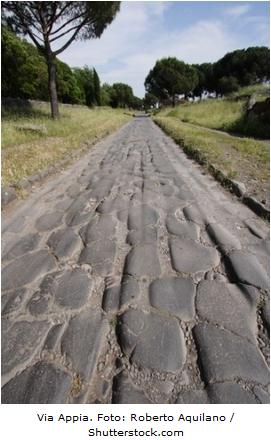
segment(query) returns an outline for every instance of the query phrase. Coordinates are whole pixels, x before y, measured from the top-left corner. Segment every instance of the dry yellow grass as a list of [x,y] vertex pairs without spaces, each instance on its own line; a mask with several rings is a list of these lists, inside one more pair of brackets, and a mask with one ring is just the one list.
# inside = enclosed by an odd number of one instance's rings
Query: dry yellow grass
[[23,178],[30,176],[45,169],[66,157],[70,152],[80,149],[84,144],[93,142],[107,135],[117,129],[126,122],[130,120],[129,114],[124,114],[123,110],[114,110],[110,108],[101,108],[91,109],[81,106],[82,107],[61,106],[61,118],[56,121],[51,120],[49,116],[49,105],[43,104],[36,113],[34,112],[28,117],[14,112],[4,113],[2,124],[2,184],[6,185],[11,183],[15,183]]

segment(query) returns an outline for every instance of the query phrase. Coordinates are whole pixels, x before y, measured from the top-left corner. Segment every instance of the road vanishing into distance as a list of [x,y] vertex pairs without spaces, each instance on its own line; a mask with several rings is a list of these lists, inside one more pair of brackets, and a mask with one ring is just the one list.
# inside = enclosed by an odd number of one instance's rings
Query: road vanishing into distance
[[75,164],[46,183],[3,215],[2,316],[2,403],[268,403],[269,365],[269,286],[268,225],[223,189],[194,162],[148,118],[138,116],[114,134],[100,142]]

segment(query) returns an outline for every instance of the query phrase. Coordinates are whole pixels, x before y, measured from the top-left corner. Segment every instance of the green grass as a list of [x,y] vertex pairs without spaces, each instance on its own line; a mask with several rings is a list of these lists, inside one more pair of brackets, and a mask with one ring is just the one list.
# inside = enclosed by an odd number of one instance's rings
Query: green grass
[[269,96],[269,88],[266,86],[256,85],[243,88],[238,91],[227,98],[219,99],[210,99],[194,103],[187,103],[178,105],[176,108],[165,108],[159,112],[159,116],[162,117],[168,116],[177,118],[183,122],[188,122],[197,125],[228,132],[238,132],[241,134],[255,135],[259,134],[259,137],[266,137],[265,135],[266,131],[269,136],[269,128],[260,126],[259,121],[249,130],[244,120],[245,107],[249,96],[253,93],[256,95],[256,100],[259,101],[265,99]]
[[121,110],[104,107],[92,109],[82,106],[68,106],[60,105],[61,118],[54,122],[50,117],[49,104],[43,103],[32,108],[11,110],[2,109],[2,181],[4,185],[15,183],[21,179],[43,170],[64,158],[72,151],[80,149],[85,143],[90,143],[103,137],[117,129],[131,118]]
[[250,138],[240,138],[222,133],[217,132],[193,125],[181,122],[178,117],[160,116],[160,114],[154,117],[154,121],[185,150],[188,154],[203,165],[208,169],[212,165],[217,169],[225,173],[228,177],[248,183],[254,180],[260,184],[268,185],[269,179],[269,146],[267,142],[257,140]]

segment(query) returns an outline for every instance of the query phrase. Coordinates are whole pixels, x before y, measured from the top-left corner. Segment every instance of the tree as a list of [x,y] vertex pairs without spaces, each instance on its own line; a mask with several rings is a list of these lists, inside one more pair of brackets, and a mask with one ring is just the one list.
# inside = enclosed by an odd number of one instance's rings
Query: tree
[[128,85],[123,83],[114,83],[112,87],[111,97],[111,101],[110,103],[113,108],[121,107],[122,108],[128,107],[132,107],[133,97],[133,92],[132,88]]
[[91,107],[95,105],[96,103],[95,91],[94,86],[94,73],[93,69],[87,66],[83,67],[85,68],[74,68],[73,71],[77,81],[77,83],[81,91],[81,96],[83,97],[83,101],[87,106]]
[[226,95],[238,90],[239,87],[238,82],[236,78],[232,76],[224,76],[218,80],[217,89],[217,93],[221,94],[222,95]]
[[143,100],[143,104],[145,109],[147,110],[156,106],[158,102],[158,98],[154,95],[150,93],[146,92],[148,93],[145,93],[145,96]]
[[94,93],[95,97],[96,105],[100,106],[101,104],[101,95],[100,80],[98,75],[94,67],[93,69],[93,79]]
[[145,87],[148,92],[156,96],[160,100],[162,101],[170,99],[174,107],[177,95],[183,94],[188,95],[188,93],[194,90],[198,82],[198,77],[196,69],[175,58],[168,57],[157,61],[153,69],[149,73],[145,81]]
[[[51,113],[53,118],[57,118],[59,114],[56,81],[56,56],[65,50],[76,38],[87,39],[100,37],[107,25],[111,23],[120,8],[120,2],[114,2],[90,1],[84,2],[80,1],[76,2],[72,1],[48,1],[2,1],[2,14],[4,22],[10,26],[18,33],[29,36],[32,41],[43,55],[45,56],[48,68],[49,88],[49,92],[51,104]],[[54,49],[58,41],[59,47]]]

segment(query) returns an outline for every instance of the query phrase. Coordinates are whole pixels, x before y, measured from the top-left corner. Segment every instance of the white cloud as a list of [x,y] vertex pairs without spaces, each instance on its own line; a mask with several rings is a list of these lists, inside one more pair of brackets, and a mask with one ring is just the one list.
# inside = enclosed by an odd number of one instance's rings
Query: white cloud
[[[167,8],[171,7],[172,3],[152,1],[142,2],[125,2],[121,3],[121,11],[112,23],[105,31],[100,40],[78,41],[74,43],[61,55],[61,59],[71,66],[95,65],[103,83],[123,82],[132,86],[136,95],[144,96],[144,79],[157,60],[163,57],[174,56],[190,63],[214,62],[228,52],[246,46],[241,35],[236,33],[235,29],[231,28],[225,14],[219,21],[213,17],[203,20],[199,20],[192,24],[188,25],[181,24],[179,29],[175,26],[173,30],[168,30],[165,25],[164,19]],[[245,14],[249,9],[249,4],[228,8],[228,14],[233,18]],[[250,17],[242,17],[241,22]]]
[[250,5],[246,4],[242,5],[236,6],[234,6],[230,8],[227,8],[225,12],[234,19],[238,18],[243,15],[247,13],[250,9]]

